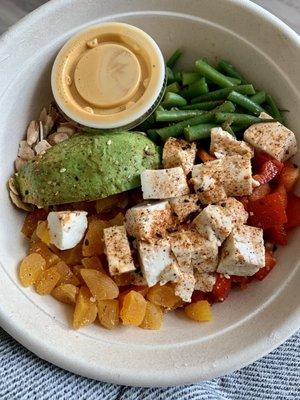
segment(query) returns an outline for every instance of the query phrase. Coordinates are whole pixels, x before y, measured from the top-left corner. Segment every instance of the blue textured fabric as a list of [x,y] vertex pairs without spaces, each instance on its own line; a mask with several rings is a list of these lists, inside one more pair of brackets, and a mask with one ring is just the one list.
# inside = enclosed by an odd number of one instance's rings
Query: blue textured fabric
[[124,387],[95,381],[72,374],[41,360],[20,345],[4,331],[0,329],[0,400],[151,400],[189,400],[193,399],[216,400],[254,400],[258,399],[267,400],[300,400],[300,332],[283,344],[277,349],[257,362],[230,375],[193,385],[168,388],[140,388]]

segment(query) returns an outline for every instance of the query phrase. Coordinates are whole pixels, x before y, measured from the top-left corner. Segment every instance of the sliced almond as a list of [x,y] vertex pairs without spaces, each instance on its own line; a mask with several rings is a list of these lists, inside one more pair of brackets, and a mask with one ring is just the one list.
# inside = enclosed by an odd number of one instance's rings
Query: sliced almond
[[64,132],[56,132],[49,135],[47,139],[49,143],[53,146],[63,141],[68,139],[69,137],[68,133]]
[[44,123],[46,121],[47,115],[47,111],[45,107],[44,107],[41,112],[39,117],[39,121]]
[[11,177],[8,181],[8,186],[11,192],[17,195],[19,195],[18,191],[17,190],[15,185],[15,181],[14,177]]
[[75,129],[73,127],[65,126],[61,126],[61,125],[57,128],[57,132],[60,133],[65,133],[69,135],[67,136],[71,136],[75,133]]
[[39,132],[39,124],[35,121],[34,120],[30,122],[30,123],[27,130],[27,142],[29,146],[31,146],[38,140]]
[[34,208],[33,205],[26,203],[22,202],[20,198],[14,193],[11,191],[9,192],[11,200],[16,207],[25,211],[33,211]]
[[18,157],[17,158],[14,163],[15,167],[15,170],[18,171],[19,171],[21,167],[25,164],[26,164],[27,161],[22,159],[23,158]]
[[46,140],[43,140],[41,141],[36,145],[34,149],[35,149],[35,152],[39,155],[44,154],[48,149],[52,147]]
[[44,138],[48,136],[48,135],[51,131],[54,125],[54,122],[51,116],[48,114],[45,121],[44,126]]
[[32,159],[35,155],[34,152],[28,144],[27,141],[24,140],[20,142],[18,152],[18,156],[24,160],[28,160]]

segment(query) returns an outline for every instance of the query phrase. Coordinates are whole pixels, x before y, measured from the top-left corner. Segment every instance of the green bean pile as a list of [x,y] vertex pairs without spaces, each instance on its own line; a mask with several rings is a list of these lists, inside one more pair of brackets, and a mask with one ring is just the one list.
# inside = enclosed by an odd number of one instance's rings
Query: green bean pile
[[[193,141],[210,138],[211,128],[221,126],[235,137],[251,125],[258,122],[275,121],[283,122],[283,117],[271,96],[264,91],[257,91],[228,61],[220,60],[216,68],[212,67],[205,59],[199,59],[195,62],[194,71],[188,72],[175,70],[176,65],[182,54],[181,50],[176,50],[166,63],[167,85],[163,100],[154,113],[137,128],[145,131],[152,140],[158,143],[164,142],[171,137],[183,137],[188,141]],[[258,116],[264,111],[273,118],[263,119]]]

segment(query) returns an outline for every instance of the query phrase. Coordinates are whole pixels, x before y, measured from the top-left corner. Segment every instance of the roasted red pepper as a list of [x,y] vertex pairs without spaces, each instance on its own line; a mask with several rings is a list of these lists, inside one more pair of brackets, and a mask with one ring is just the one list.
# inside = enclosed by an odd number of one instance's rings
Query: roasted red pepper
[[212,296],[214,301],[219,302],[223,302],[228,296],[231,289],[231,279],[229,278],[225,278],[223,275],[217,274],[217,279],[212,291]]
[[284,164],[283,164],[277,160],[266,153],[262,152],[258,152],[255,157],[254,162],[254,166],[256,167],[257,171],[257,173],[252,177],[256,180],[261,184],[265,184],[269,182],[279,175],[283,168]]
[[194,303],[201,300],[206,300],[207,298],[207,293],[204,292],[199,290],[195,290],[192,295],[192,299],[191,302]]
[[289,229],[299,226],[300,226],[300,197],[297,196],[291,193],[290,192],[288,196],[287,215],[287,219],[286,228]]
[[274,257],[272,252],[266,249],[265,252],[265,266],[261,268],[260,269],[254,276],[255,278],[259,280],[263,280],[269,273],[274,267],[276,264],[276,260]]
[[267,237],[270,242],[275,244],[282,245],[282,246],[287,245],[287,233],[284,225],[277,225],[272,227],[267,230]]
[[285,207],[285,201],[283,197],[280,192],[276,192],[267,195],[263,198],[255,201],[249,201],[248,205],[249,219],[249,224],[263,229],[267,229],[277,225],[283,224],[287,222],[287,217]]
[[278,183],[284,186],[288,192],[292,191],[296,183],[299,178],[300,172],[298,167],[290,161],[287,161],[284,165],[284,167],[278,178]]
[[236,285],[241,289],[245,289],[248,285],[253,279],[252,277],[242,276],[240,276],[232,275],[231,278],[232,283]]

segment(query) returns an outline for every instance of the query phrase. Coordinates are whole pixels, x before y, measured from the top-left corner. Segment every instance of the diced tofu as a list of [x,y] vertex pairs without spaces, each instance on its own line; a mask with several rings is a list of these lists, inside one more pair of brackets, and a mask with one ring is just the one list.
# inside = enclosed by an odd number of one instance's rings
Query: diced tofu
[[193,224],[200,235],[206,239],[210,241],[215,241],[219,247],[230,233],[232,229],[232,222],[230,217],[227,212],[222,206],[216,205],[209,205],[205,207],[193,221]]
[[195,290],[198,290],[204,292],[211,292],[216,282],[216,276],[211,274],[206,273],[202,273],[198,271],[196,271],[194,272],[195,280]]
[[[280,161],[285,161],[297,153],[297,141],[294,133],[279,122],[271,122],[267,123],[260,123],[250,126],[244,133],[244,140],[252,145],[256,149],[263,151]],[[270,118],[269,114],[263,113],[259,116],[265,118]]]
[[211,129],[211,136],[210,153],[214,155],[217,158],[221,158],[225,156],[235,155],[248,156],[252,158],[254,155],[253,149],[246,142],[237,140],[230,134],[219,127]]
[[163,285],[169,282],[178,282],[180,279],[182,274],[181,272],[178,264],[173,263],[173,264],[168,265],[162,272],[159,279],[160,285]]
[[196,153],[196,143],[190,143],[182,139],[173,138],[169,138],[166,142],[163,149],[163,164],[164,168],[182,167],[186,175],[192,170],[195,161]]
[[190,192],[183,169],[180,166],[175,168],[156,170],[144,170],[141,174],[141,180],[143,195],[143,199],[165,199],[170,198],[177,197],[188,194]]
[[170,205],[167,201],[164,201],[151,204],[141,204],[131,208],[126,212],[125,219],[125,226],[128,234],[140,240],[149,240],[156,237],[156,235],[164,235],[167,229],[172,226],[174,222],[172,216],[172,211]]
[[241,276],[253,276],[259,269],[265,265],[265,252],[263,236],[263,230],[258,228],[245,225],[239,225],[233,229],[231,233],[224,243],[221,253],[220,260],[217,271],[220,273]]
[[220,204],[226,210],[228,214],[231,219],[233,226],[242,225],[246,223],[248,218],[248,213],[245,209],[242,203],[236,199],[232,197],[230,197],[224,202]]
[[201,272],[213,272],[216,270],[218,262],[218,247],[215,241],[211,242],[202,237],[198,232],[194,231],[186,231],[187,236],[191,244],[191,265],[193,269],[197,269]]
[[201,202],[200,202],[198,194],[189,194],[191,195],[187,195],[170,199],[170,205],[173,212],[176,216],[177,217],[179,222],[181,223],[187,220],[188,218],[191,214],[200,210],[200,206]]
[[109,271],[112,276],[135,270],[135,268],[132,257],[130,247],[125,228],[125,226],[115,226],[108,228],[104,229],[104,233],[105,251],[107,258],[109,267]]
[[47,219],[50,236],[50,240],[58,249],[63,250],[70,249],[76,246],[82,239],[86,230],[88,225],[87,216],[87,212],[83,211],[60,211],[58,212],[50,212]]
[[186,302],[190,302],[194,290],[195,284],[195,279],[194,275],[191,271],[190,273],[182,273],[180,280],[176,283],[175,288],[175,294],[179,297],[184,301]]
[[246,156],[235,155],[233,156],[226,156],[220,159],[193,166],[192,175],[193,181],[196,192],[203,194],[209,190],[213,191],[214,188],[223,186],[227,196],[237,196],[250,195],[252,192],[252,171],[250,158]]
[[160,279],[161,274],[165,269],[171,265],[176,263],[175,257],[171,251],[171,247],[168,239],[162,238],[164,239],[156,239],[150,243],[139,241],[137,241],[137,247],[139,255],[140,260],[141,268],[143,275],[146,280],[149,287],[154,286]]
[[201,193],[199,192],[198,194],[200,202],[204,205],[211,204],[215,204],[217,203],[226,201],[227,197],[226,191],[222,185],[215,185],[210,189],[206,190]]

